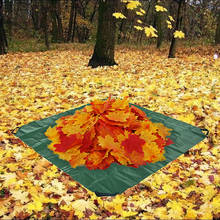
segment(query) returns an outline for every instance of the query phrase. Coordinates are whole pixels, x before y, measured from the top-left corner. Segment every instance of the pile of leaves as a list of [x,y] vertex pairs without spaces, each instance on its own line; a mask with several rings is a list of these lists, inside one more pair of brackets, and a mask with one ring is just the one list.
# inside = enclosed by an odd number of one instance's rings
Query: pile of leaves
[[127,98],[122,99],[112,99],[109,97],[106,101],[97,99],[90,103],[92,104],[85,107],[81,110],[77,110],[74,115],[69,115],[61,118],[56,121],[57,125],[53,128],[49,127],[45,134],[52,142],[49,146],[49,148],[59,155],[60,158],[69,161],[73,168],[84,164],[89,169],[107,169],[112,163],[116,162],[121,165],[136,167],[150,163],[166,159],[163,155],[165,152],[164,148],[168,143],[167,135],[170,135],[169,131],[173,129],[166,128],[162,123],[153,123],[149,120],[144,112],[134,106],[129,107],[129,103]]

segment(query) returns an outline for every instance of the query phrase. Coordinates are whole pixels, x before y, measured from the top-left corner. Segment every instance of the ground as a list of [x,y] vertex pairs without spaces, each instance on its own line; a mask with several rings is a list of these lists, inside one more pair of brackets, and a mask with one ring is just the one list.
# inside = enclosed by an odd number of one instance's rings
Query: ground
[[[152,219],[156,218],[165,219],[210,219],[220,217],[220,167],[219,162],[220,158],[219,135],[220,126],[219,121],[219,87],[220,59],[213,60],[215,48],[200,46],[190,48],[179,48],[176,59],[167,59],[167,48],[157,50],[150,46],[140,49],[121,47],[117,48],[115,59],[119,65],[111,67],[101,67],[94,69],[87,66],[92,53],[92,47],[77,45],[71,46],[73,47],[43,52],[11,53],[0,57],[0,99],[1,103],[0,116],[0,219],[9,219],[15,217],[22,219],[29,217],[38,218],[49,218],[75,219],[79,218],[100,219],[104,218],[119,219],[129,218],[133,219]],[[145,179],[139,184],[119,195],[112,197],[99,197],[76,182],[12,135],[11,130],[35,120],[42,119],[87,103],[96,98],[107,98],[111,93],[113,97],[129,96],[130,102],[199,127],[209,129],[209,136],[186,153],[153,175]]]

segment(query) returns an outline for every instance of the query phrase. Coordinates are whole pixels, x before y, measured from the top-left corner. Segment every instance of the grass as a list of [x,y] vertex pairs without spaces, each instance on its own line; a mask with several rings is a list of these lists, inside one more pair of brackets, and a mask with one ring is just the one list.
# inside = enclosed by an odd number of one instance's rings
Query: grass
[[[36,38],[32,38],[22,39],[19,38],[15,39],[9,40],[9,46],[8,53],[23,52],[34,52],[47,51],[44,41]],[[80,43],[50,43],[50,50],[58,50],[63,51],[67,50],[78,49],[84,51],[90,50],[94,48],[95,42],[90,42],[90,41],[84,44]],[[149,47],[153,47],[156,51],[156,41],[155,39],[151,39],[146,41],[141,44],[132,42],[127,42],[120,44],[116,44],[116,49],[119,48],[123,48],[139,50],[145,50],[149,48]],[[183,40],[178,40],[177,46],[177,50],[178,52],[178,48],[194,48],[200,46],[213,46],[214,49],[213,43],[209,42],[208,43],[205,39],[201,40],[190,41],[185,39]],[[166,51],[168,54],[169,45],[170,47],[170,42],[166,41],[164,41],[160,49],[158,50],[162,51]]]
[[13,39],[8,42],[9,46],[9,52],[30,52],[45,51],[46,49],[45,43],[39,42],[35,39],[29,39],[25,40],[17,39]]

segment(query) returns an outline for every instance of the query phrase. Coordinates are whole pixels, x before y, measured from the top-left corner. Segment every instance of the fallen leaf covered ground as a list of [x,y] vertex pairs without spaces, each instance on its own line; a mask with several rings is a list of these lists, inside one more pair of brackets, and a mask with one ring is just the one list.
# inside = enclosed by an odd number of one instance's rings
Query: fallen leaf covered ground
[[[92,69],[86,65],[92,53],[92,48],[82,45],[65,50],[55,50],[44,52],[6,54],[0,57],[0,99],[1,103],[0,114],[0,219],[23,219],[30,217],[37,219],[44,218],[71,219],[83,218],[94,219],[101,219],[105,218],[116,219],[132,218],[137,219],[210,219],[220,217],[220,156],[219,135],[220,128],[219,117],[219,87],[220,59],[214,61],[213,56],[215,49],[211,47],[199,47],[184,49],[179,49],[176,59],[167,59],[167,49],[158,50],[150,47],[137,50],[121,47],[116,50],[116,61],[120,64],[117,66]],[[188,123],[198,127],[205,128],[210,131],[209,137],[153,175],[143,180],[137,185],[114,197],[98,197],[92,192],[83,187],[20,141],[11,134],[10,130],[36,120],[51,116],[90,102],[95,99],[107,98],[110,94],[114,97],[129,96],[130,102]]]

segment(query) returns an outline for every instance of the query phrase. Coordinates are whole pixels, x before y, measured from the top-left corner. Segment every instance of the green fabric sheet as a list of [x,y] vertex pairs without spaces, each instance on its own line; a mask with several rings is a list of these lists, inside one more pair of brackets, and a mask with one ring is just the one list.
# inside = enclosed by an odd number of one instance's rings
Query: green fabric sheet
[[122,193],[127,189],[137,184],[144,179],[157,171],[169,163],[174,160],[204,139],[206,136],[201,129],[186,123],[173,119],[162,114],[151,111],[134,104],[129,104],[135,106],[145,112],[152,122],[158,122],[162,123],[167,127],[173,129],[169,138],[175,143],[165,147],[165,154],[166,160],[164,161],[149,164],[136,168],[124,166],[114,163],[108,168],[104,170],[89,170],[84,166],[73,168],[70,166],[69,162],[58,158],[59,157],[46,147],[51,143],[44,134],[47,129],[56,125],[55,121],[63,116],[74,114],[76,110],[82,109],[86,105],[40,120],[34,121],[19,128],[15,134],[19,138],[26,144],[31,147],[42,156],[62,170],[71,176],[74,180],[78,182],[88,189],[96,193],[97,196],[113,196]]

